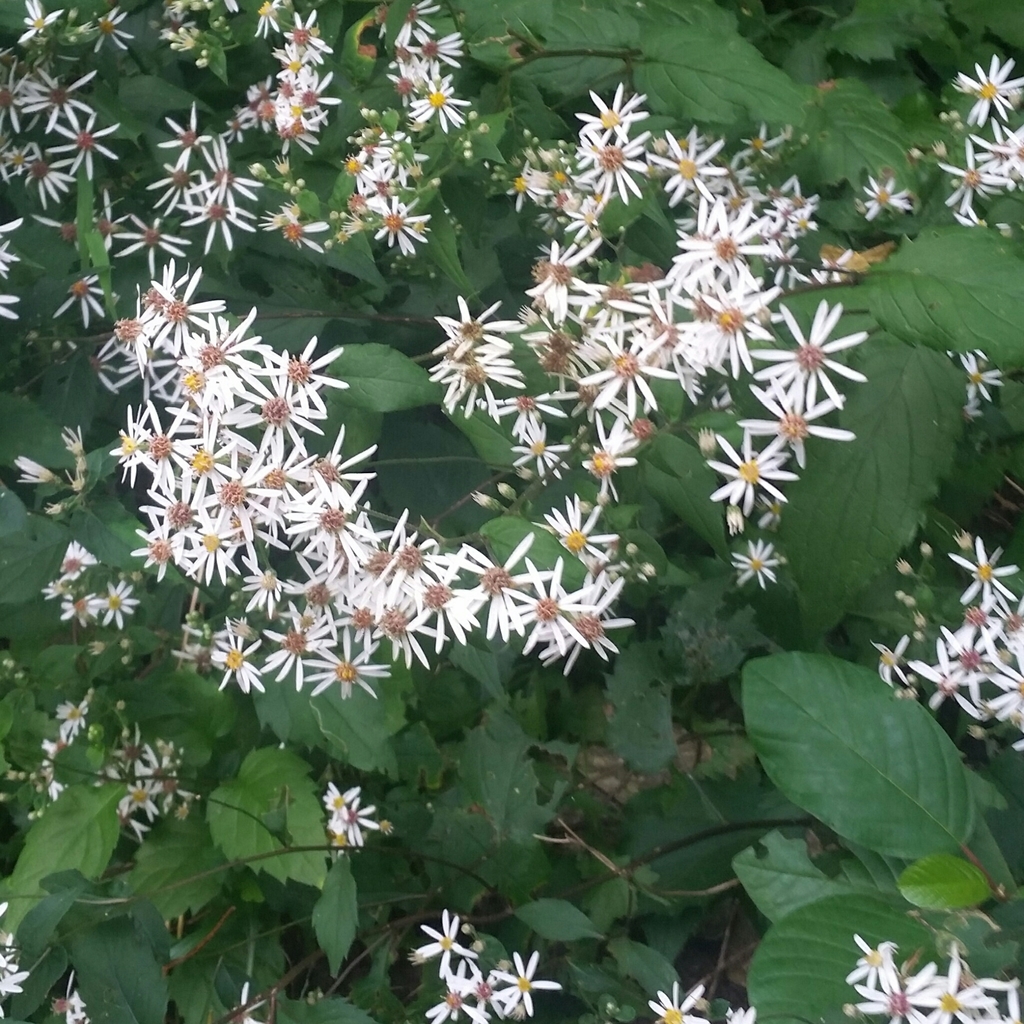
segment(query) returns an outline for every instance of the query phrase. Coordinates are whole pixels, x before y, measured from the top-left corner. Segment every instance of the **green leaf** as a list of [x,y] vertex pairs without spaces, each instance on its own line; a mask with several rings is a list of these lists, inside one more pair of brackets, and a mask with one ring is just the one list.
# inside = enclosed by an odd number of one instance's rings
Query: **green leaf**
[[89,879],[97,878],[106,867],[117,841],[119,829],[117,805],[124,792],[122,785],[109,784],[98,787],[70,785],[28,830],[24,846],[8,883],[9,891],[20,898],[12,901],[3,924],[14,932],[27,913],[44,896],[40,883],[47,876],[63,871],[76,870]]
[[896,52],[923,38],[932,38],[942,34],[946,27],[945,11],[940,0],[902,0],[898,4],[888,0],[857,0],[852,12],[829,28],[825,39],[829,48],[849,54],[861,60],[894,60]]
[[878,888],[869,878],[853,881],[841,875],[831,879],[810,860],[804,838],[786,838],[777,829],[763,837],[757,845],[764,848],[763,854],[753,845],[733,858],[733,867],[745,890],[760,911],[770,920],[775,922],[801,907],[827,897],[858,892],[877,893]]
[[550,820],[553,811],[539,805],[537,798],[538,782],[532,760],[527,756],[531,742],[512,719],[502,715],[496,715],[467,735],[460,760],[460,771],[468,796],[484,810],[499,837],[515,843],[526,843]]
[[459,411],[454,414],[449,414],[449,419],[468,439],[483,461],[492,466],[511,467],[516,457],[512,450],[512,439],[509,433],[489,416],[478,410],[468,418]]
[[906,240],[896,254],[874,269],[863,286],[873,316],[891,333],[906,340],[930,346],[941,351],[952,350],[966,352],[981,348],[991,360],[1006,368],[1024,366],[1024,343],[1019,328],[1024,312],[1024,263],[997,231],[980,228],[949,227],[926,229],[914,241]]
[[[307,764],[290,751],[269,747],[250,752],[244,760],[236,778],[218,787],[209,798],[207,817],[214,842],[229,859],[248,858],[284,850],[285,846],[326,845],[322,809]],[[255,872],[264,871],[283,882],[289,879],[320,887],[326,876],[326,852],[285,853],[252,861],[251,866]],[[282,823],[287,845],[271,828],[279,819]]]
[[777,124],[799,124],[803,119],[804,89],[766,60],[754,46],[735,33],[729,34],[697,26],[677,26],[648,32],[641,41],[643,56],[638,61],[635,73],[637,90],[646,93],[652,110],[686,121],[694,119],[704,122],[730,124],[744,116]]
[[992,894],[983,873],[975,866],[964,859],[943,853],[937,853],[923,858],[908,866],[899,877],[900,892],[911,903],[919,907],[935,909],[954,909],[973,906],[986,901]]
[[26,456],[51,469],[56,469],[74,466],[74,459],[67,450],[62,440],[59,426],[35,404],[28,399],[20,396],[0,393],[0,465],[13,466],[17,457]]
[[135,866],[128,878],[133,892],[150,900],[165,919],[173,919],[186,912],[196,913],[220,892],[227,873],[214,870],[225,860],[213,846],[209,826],[194,814],[183,820],[167,819],[147,834],[135,857]]
[[541,937],[549,940],[568,942],[586,938],[602,938],[601,934],[585,914],[567,900],[544,898],[523,905],[516,909],[515,916]]
[[88,1002],[89,1020],[95,1024],[163,1024],[167,1005],[167,985],[149,944],[126,917],[114,921],[104,922],[86,931],[75,934],[70,943],[71,960],[76,972],[77,984],[82,998]]
[[615,708],[608,721],[608,741],[615,753],[624,758],[633,770],[652,774],[664,769],[677,753],[672,720],[672,708],[670,694],[662,682],[663,675],[657,645],[650,643],[630,644],[616,659],[613,672],[606,676],[608,697]]
[[656,950],[620,935],[608,942],[608,950],[616,960],[621,973],[636,980],[645,991],[653,994],[659,991],[671,992],[673,984],[679,981],[678,975],[671,962]]
[[879,898],[848,895],[827,898],[799,908],[774,925],[759,944],[748,973],[748,992],[751,1005],[757,1005],[758,1015],[777,1024],[806,1024],[807,1020],[828,1024],[842,1024],[848,1020],[842,1008],[856,996],[845,980],[861,954],[852,937],[857,933],[873,948],[883,941],[897,942],[901,959],[912,957],[917,950],[925,951],[922,960],[927,961],[932,940],[923,925]]
[[748,735],[768,776],[788,798],[848,839],[885,855],[910,858],[958,850],[973,832],[977,809],[957,750],[927,709],[913,701],[901,700],[869,669],[823,655],[788,653],[751,660],[743,669],[742,702]]
[[904,137],[901,123],[869,87],[856,79],[842,79],[819,89],[808,115],[806,129],[815,146],[809,150],[810,158],[817,158],[819,174],[826,182],[837,182],[845,179],[858,186],[867,174],[877,176],[889,170],[896,175],[898,184],[903,187],[911,183],[906,155],[908,144]]
[[426,254],[456,286],[465,298],[476,296],[476,290],[466,275],[460,258],[458,244],[451,213],[440,198],[435,198],[427,210],[431,218],[428,224]]
[[710,500],[710,496],[717,487],[717,477],[697,448],[678,438],[668,434],[658,435],[642,462],[643,478],[653,496],[702,538],[723,558],[727,553],[724,531],[722,506]]
[[278,1015],[283,1024],[375,1024],[374,1020],[363,1010],[342,998],[325,998],[312,1003],[305,1000],[278,999],[277,1004]]
[[963,386],[960,374],[945,356],[930,351],[873,339],[865,345],[865,354],[858,366],[868,378],[868,383],[851,385],[839,423],[856,434],[855,441],[808,444],[808,465],[799,480],[789,485],[779,533],[792,575],[797,583],[804,624],[808,635],[825,630],[838,621],[860,591],[880,571],[890,566],[903,546],[914,539],[923,505],[937,492],[939,479],[950,470],[962,423]]
[[42,516],[28,516],[26,529],[0,537],[0,604],[18,604],[35,598],[42,588],[52,581],[57,575],[66,550],[68,538],[66,530]]
[[331,373],[347,383],[349,387],[338,394],[337,401],[341,404],[383,413],[413,408],[440,402],[440,387],[431,381],[426,371],[402,353],[386,345],[373,343],[346,345],[344,351],[331,365]]
[[312,922],[319,944],[326,954],[331,973],[336,975],[355,938],[358,920],[357,888],[352,875],[350,859],[341,854],[328,872],[322,894],[313,908]]

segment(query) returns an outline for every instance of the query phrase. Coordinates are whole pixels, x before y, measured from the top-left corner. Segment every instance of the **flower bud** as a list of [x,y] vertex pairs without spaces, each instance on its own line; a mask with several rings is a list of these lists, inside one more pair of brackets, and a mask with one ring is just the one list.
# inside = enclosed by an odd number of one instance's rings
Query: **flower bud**
[[698,443],[701,453],[706,459],[712,457],[715,453],[717,449],[717,441],[714,432],[707,428],[701,428],[698,435]]
[[727,510],[726,515],[726,521],[730,536],[735,536],[743,532],[745,527],[745,520],[742,512],[736,505],[730,505]]

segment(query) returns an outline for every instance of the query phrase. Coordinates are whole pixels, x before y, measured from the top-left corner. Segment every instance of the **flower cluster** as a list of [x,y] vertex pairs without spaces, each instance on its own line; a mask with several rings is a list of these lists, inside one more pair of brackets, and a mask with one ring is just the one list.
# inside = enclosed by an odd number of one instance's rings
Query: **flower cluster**
[[378,821],[373,817],[376,812],[376,806],[361,807],[361,786],[352,787],[343,792],[333,783],[329,783],[323,798],[323,802],[329,816],[327,830],[332,846],[346,850],[362,848],[365,844],[365,831],[379,831],[387,835],[391,830],[391,823],[385,820]]
[[562,986],[557,982],[535,978],[540,952],[534,951],[526,962],[518,951],[513,954],[512,962],[502,961],[484,975],[478,963],[479,953],[483,946],[473,942],[468,946],[461,944],[462,932],[472,936],[474,931],[469,924],[460,927],[460,918],[444,909],[439,930],[427,925],[420,926],[431,941],[411,952],[410,959],[419,965],[439,956],[439,975],[446,991],[438,1003],[425,1012],[430,1024],[442,1024],[449,1019],[457,1021],[462,1013],[476,1024],[485,1024],[494,1016],[521,1019],[534,1016],[533,996],[537,991],[559,991]]
[[[727,480],[711,497],[727,502],[730,529],[739,533],[758,500],[770,511],[763,525],[773,525],[785,496],[779,485],[797,478],[786,463],[806,466],[805,439],[851,440],[854,435],[827,422],[846,400],[835,380],[862,382],[865,376],[845,364],[841,354],[868,338],[864,330],[835,337],[844,308],[822,301],[808,330],[785,305],[773,311],[784,284],[811,280],[795,260],[795,240],[813,228],[817,197],[803,196],[798,179],[761,189],[756,165],[766,162],[787,137],[768,138],[765,128],[726,164],[719,159],[725,141],[705,138],[694,129],[683,139],[637,131],[648,118],[641,95],[627,96],[620,86],[610,106],[594,93],[597,115],[584,114],[577,147],[530,151],[511,189],[518,207],[528,198],[547,211],[542,222],[552,232],[564,231],[571,241],[552,242],[534,268],[533,306],[516,321],[489,321],[496,307],[473,319],[463,307],[461,319],[439,319],[447,335],[432,376],[446,387],[444,403],[449,412],[480,410],[498,421],[514,414],[517,466],[540,477],[557,476],[576,459],[599,481],[602,500],[616,500],[615,472],[636,462],[634,451],[654,434],[673,386],[695,403],[706,393],[720,409],[733,404],[727,381],[752,374],[751,395],[768,413],[739,420],[740,445],[719,434],[704,451],[711,466]],[[681,206],[687,215],[678,219],[678,253],[667,271],[645,266],[623,280],[595,283],[582,273],[585,264],[597,263],[605,229],[602,217],[612,199],[635,203],[650,180],[660,182],[672,207]],[[757,541],[735,559],[742,580],[773,581],[774,548]],[[528,346],[551,379],[550,391],[527,393],[522,350]],[[782,343],[771,325],[784,324],[793,345]],[[715,444],[726,459],[710,459]],[[586,421],[572,430],[572,419]]]
[[74,622],[82,628],[97,623],[103,626],[115,626],[119,630],[124,628],[125,618],[133,615],[140,601],[133,595],[133,586],[124,580],[107,581],[105,593],[95,591],[87,584],[96,574],[107,575],[94,556],[77,541],[70,541],[62,561],[60,575],[42,590],[46,599],[60,599],[60,621]]
[[[15,943],[14,935],[0,928],[0,1000],[22,991],[22,983],[28,979],[30,972],[21,970],[19,959],[19,950]],[[0,906],[0,918],[7,912],[8,902],[3,902]],[[4,1016],[1,1008],[0,1010],[0,1017]]]
[[[1008,724],[1024,733],[1024,601],[1007,582],[1020,571],[1017,565],[999,565],[1002,549],[988,550],[982,538],[959,534],[960,550],[948,557],[971,577],[960,599],[965,611],[960,625],[953,629],[943,624],[935,641],[934,657],[906,659],[911,642],[924,643],[927,618],[918,610],[914,610],[915,630],[890,647],[877,643],[880,676],[891,685],[901,684],[911,694],[921,680],[935,688],[927,701],[932,709],[951,699],[976,722],[994,721]],[[901,563],[900,569],[908,575],[914,573],[909,563]],[[900,593],[908,607],[914,607],[913,597]],[[1024,750],[1024,738],[1013,743],[1015,749]]]
[[1003,980],[975,977],[955,945],[950,954],[950,962],[945,972],[940,972],[934,961],[918,966],[909,962],[899,965],[896,960],[897,944],[887,940],[873,948],[857,934],[854,939],[862,954],[846,980],[862,1000],[853,1006],[856,1011],[869,1017],[889,1018],[891,1023],[905,1021],[909,1024],[951,1024],[955,1020],[968,1024],[974,1021],[997,1022],[1020,1019],[1019,979]]
[[943,162],[938,165],[952,178],[953,189],[946,201],[959,223],[968,227],[986,223],[975,208],[976,200],[985,200],[1016,188],[1024,176],[1024,124],[1011,131],[1008,124],[1010,117],[1017,109],[1024,85],[1024,78],[1011,78],[1015,63],[1013,59],[1001,60],[993,54],[987,73],[980,63],[975,65],[975,77],[959,72],[953,84],[957,90],[976,99],[967,117],[967,124],[989,134],[970,134],[964,140],[963,166]]

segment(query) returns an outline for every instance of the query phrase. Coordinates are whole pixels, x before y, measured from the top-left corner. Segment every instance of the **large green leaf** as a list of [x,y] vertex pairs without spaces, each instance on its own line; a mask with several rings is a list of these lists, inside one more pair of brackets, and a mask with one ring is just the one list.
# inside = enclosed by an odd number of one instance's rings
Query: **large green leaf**
[[643,478],[648,488],[659,503],[673,512],[719,554],[726,554],[722,506],[709,499],[717,485],[717,477],[697,448],[672,435],[662,433],[654,442],[642,462]]
[[16,458],[26,456],[52,469],[74,466],[74,460],[63,443],[59,426],[35,404],[21,396],[0,393],[0,465],[13,466]]
[[163,1024],[167,1003],[167,984],[150,946],[128,918],[120,918],[77,933],[71,940],[70,951],[79,990],[88,1007],[89,1019],[96,1024]]
[[121,785],[110,784],[97,787],[72,785],[33,823],[27,834],[23,848],[7,885],[12,900],[4,921],[5,928],[14,931],[28,912],[44,895],[39,882],[46,877],[61,871],[76,870],[89,879],[97,878],[106,867],[117,841],[119,826],[116,806],[124,791]]
[[851,878],[842,873],[831,878],[810,860],[804,838],[786,838],[777,830],[762,837],[758,845],[764,848],[761,854],[756,847],[751,847],[734,856],[733,867],[745,890],[761,912],[771,921],[777,921],[801,907],[830,896],[858,893],[878,893],[878,888],[871,879],[862,876]]
[[949,470],[962,424],[960,409],[964,398],[961,376],[944,355],[883,340],[871,340],[858,367],[868,376],[868,383],[850,386],[840,423],[857,434],[854,441],[808,444],[808,465],[800,480],[786,487],[788,502],[783,511],[780,536],[792,575],[797,582],[805,627],[809,634],[832,626],[852,603],[857,594],[879,571],[891,565],[901,548],[914,538],[923,504],[936,493],[939,479]]
[[30,515],[25,521],[23,529],[3,535],[0,539],[0,604],[15,604],[28,601],[37,596],[43,587],[57,577],[66,549],[69,534],[65,528],[39,515]]
[[341,854],[332,866],[325,881],[322,894],[313,909],[312,922],[319,944],[326,954],[331,973],[337,973],[355,937],[358,923],[358,911],[356,883],[352,875],[351,862],[348,856]]
[[496,715],[467,735],[460,759],[460,771],[467,794],[486,814],[500,838],[517,843],[526,843],[552,816],[553,810],[541,806],[537,799],[538,781],[532,760],[527,756],[531,742],[514,721],[506,715]]
[[742,702],[748,735],[769,777],[790,800],[809,811],[844,837],[885,855],[909,858],[959,850],[975,828],[976,809],[968,779],[957,750],[927,709],[914,702],[898,699],[874,671],[824,655],[786,653],[748,661],[743,672]]
[[[323,812],[306,763],[289,751],[270,746],[247,754],[236,778],[218,787],[210,796],[207,817],[214,842],[230,859],[243,858],[285,850],[286,846],[326,845]],[[326,876],[325,852],[283,853],[251,862],[252,870],[265,872],[282,881],[291,879],[320,887]]]
[[772,927],[759,945],[748,974],[748,991],[751,1004],[757,1007],[759,1016],[778,1024],[806,1024],[809,1020],[823,1024],[841,1024],[847,1020],[843,1008],[855,995],[845,979],[861,954],[852,937],[857,934],[873,947],[886,940],[898,943],[900,962],[922,949],[926,957],[931,945],[929,932],[908,914],[878,897],[843,895],[820,900],[792,912]]
[[134,892],[150,900],[166,919],[172,919],[187,911],[196,913],[220,891],[227,872],[214,871],[225,860],[214,847],[207,824],[194,814],[183,820],[167,819],[147,834],[136,855],[134,868],[128,879]]
[[872,271],[863,287],[873,315],[888,331],[899,337],[941,350],[969,351],[981,348],[989,358],[1007,368],[1024,365],[1024,339],[1019,328],[1024,316],[1024,263],[997,231],[980,228],[947,227],[924,230],[912,241],[904,241],[898,253]]
[[805,90],[764,58],[756,48],[737,34],[720,32],[695,25],[680,25],[648,31],[641,40],[643,55],[638,61],[635,73],[637,89],[646,93],[652,110],[684,120],[731,124],[744,114],[776,124],[798,124],[802,121]]
[[347,345],[343,352],[331,365],[331,373],[348,384],[348,388],[340,392],[335,399],[343,404],[378,412],[390,412],[438,403],[440,396],[439,386],[429,380],[427,372],[405,355],[386,345],[373,343]]
[[896,174],[898,183],[903,186],[909,183],[906,151],[908,147],[900,122],[870,88],[855,79],[843,79],[819,88],[815,101],[809,108],[806,129],[815,144],[809,155],[818,161],[820,175],[825,181],[836,182],[846,179],[856,186],[868,174],[877,176],[888,171]]

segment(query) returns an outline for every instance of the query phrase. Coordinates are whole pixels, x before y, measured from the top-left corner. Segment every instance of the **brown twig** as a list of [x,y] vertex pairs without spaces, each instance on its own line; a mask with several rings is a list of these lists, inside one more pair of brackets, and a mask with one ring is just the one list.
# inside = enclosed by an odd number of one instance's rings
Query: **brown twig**
[[237,908],[233,905],[228,907],[210,931],[193,947],[180,957],[169,962],[163,966],[162,972],[165,977],[173,969],[193,957],[208,944]]

